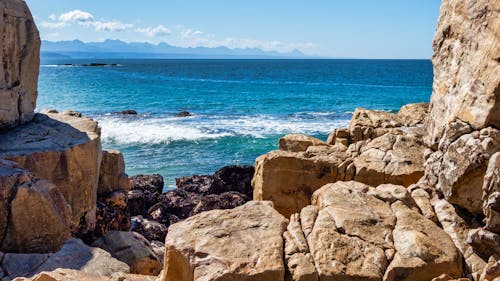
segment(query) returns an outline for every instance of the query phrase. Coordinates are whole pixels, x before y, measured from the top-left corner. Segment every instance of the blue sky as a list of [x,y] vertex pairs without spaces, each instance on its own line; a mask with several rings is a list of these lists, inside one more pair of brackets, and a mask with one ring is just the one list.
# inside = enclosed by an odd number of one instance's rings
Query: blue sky
[[209,47],[224,46],[232,48],[254,47],[282,52],[298,49],[306,54],[337,58],[430,58],[432,51],[431,45],[441,1],[437,0],[255,0],[248,1],[228,0],[143,0],[139,1],[121,0],[26,0],[31,9],[41,33],[42,39],[54,41],[78,39],[85,41],[102,41],[106,39],[118,39],[130,42],[149,42],[153,43],[166,42],[173,45],[185,47],[205,46]]

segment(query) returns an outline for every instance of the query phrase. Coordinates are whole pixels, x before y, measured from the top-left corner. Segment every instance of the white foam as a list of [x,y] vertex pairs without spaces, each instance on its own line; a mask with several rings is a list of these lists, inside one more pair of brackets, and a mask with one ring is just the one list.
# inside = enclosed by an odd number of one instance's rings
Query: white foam
[[196,116],[188,118],[127,118],[112,116],[102,116],[97,118],[102,129],[102,138],[104,142],[109,142],[119,144],[148,144],[169,143],[173,141],[195,141],[207,139],[215,139],[232,136],[248,136],[258,138],[264,138],[267,136],[291,133],[320,134],[326,134],[330,132],[335,128],[344,127],[348,125],[348,120],[304,120],[293,118],[280,119],[273,116],[265,115],[258,116],[238,116],[234,117],[222,116]]

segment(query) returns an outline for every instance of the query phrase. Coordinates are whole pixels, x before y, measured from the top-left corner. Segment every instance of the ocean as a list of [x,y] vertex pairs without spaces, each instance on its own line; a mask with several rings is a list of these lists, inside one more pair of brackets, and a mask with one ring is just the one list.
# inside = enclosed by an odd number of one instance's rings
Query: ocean
[[[358,107],[396,112],[403,104],[429,101],[432,90],[433,73],[430,60],[178,60],[100,60],[44,59],[40,68],[38,109],[53,108],[60,111],[69,109],[78,111],[97,120],[102,128],[103,149],[120,149],[124,154],[128,175],[158,173],[164,175],[167,188],[175,188],[175,178],[195,174],[209,174],[226,165],[253,165],[256,157],[276,148],[278,139],[288,133],[305,133],[325,140],[333,129],[347,126],[354,110]],[[136,110],[140,115],[132,116],[112,114],[116,111]],[[77,66],[94,62],[118,65],[102,67]],[[193,116],[182,118],[174,117],[181,111],[189,111]]]

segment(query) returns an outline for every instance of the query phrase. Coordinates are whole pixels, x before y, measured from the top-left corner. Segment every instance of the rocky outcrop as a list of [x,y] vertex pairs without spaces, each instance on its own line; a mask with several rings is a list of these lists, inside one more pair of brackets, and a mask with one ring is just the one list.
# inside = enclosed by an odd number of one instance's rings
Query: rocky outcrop
[[327,145],[327,144],[320,140],[303,134],[289,134],[284,137],[279,139],[278,145],[280,149],[278,150],[295,152],[306,151],[308,147],[312,146],[316,146]]
[[445,273],[458,278],[461,274],[461,257],[451,239],[437,225],[420,214],[405,187],[383,185],[377,188],[351,181],[326,185],[314,193],[312,201],[313,205],[302,209],[301,213],[292,216],[288,229],[284,236],[286,248],[286,261],[293,280],[428,280]]
[[74,112],[64,112],[61,113],[36,114],[32,122],[17,127],[11,130],[0,132],[0,158],[14,161],[37,177],[51,181],[61,191],[72,210],[71,226],[74,233],[90,231],[95,225],[95,217],[98,179],[101,156],[100,129],[95,121],[85,118]]
[[268,202],[250,202],[242,206],[229,210],[215,210],[202,213],[174,225],[170,227],[166,240],[165,266],[162,277],[167,281],[190,280],[284,280],[285,268],[283,264],[283,241],[282,236],[287,224],[287,220],[273,209],[272,205]]
[[14,252],[29,253],[57,251],[69,237],[71,210],[62,193],[58,188],[48,181],[36,179],[31,173],[20,168],[16,163],[0,159],[0,250],[6,252]]
[[25,2],[21,0],[0,1],[1,20],[0,21],[0,56],[1,60],[0,69],[0,130],[13,127],[17,125],[30,121],[33,117],[36,104],[39,67],[40,64],[39,51],[41,43],[38,30],[34,22],[31,14]]
[[130,272],[133,273],[145,275],[158,275],[162,269],[162,264],[152,249],[149,241],[139,234],[134,232],[110,231],[110,232],[93,243],[93,246],[101,248],[110,253],[115,258],[126,263],[130,266]]
[[499,103],[500,93],[500,64],[498,60],[500,56],[500,39],[498,35],[498,27],[500,23],[499,2],[486,0],[474,1],[447,0],[442,2],[441,11],[433,44],[434,54],[432,58],[434,73],[434,82],[429,114],[426,122],[427,132],[427,141],[430,146],[437,148],[440,142],[456,139],[458,133],[452,123],[459,121],[467,124],[473,130],[479,130],[491,126],[500,129],[500,107]]
[[348,147],[338,143],[332,146],[309,146],[306,151],[295,152],[276,150],[256,159],[256,171],[253,179],[254,195],[254,200],[266,200],[273,201],[277,210],[284,215],[288,217],[309,204],[312,193],[323,185],[338,181],[353,180],[376,186],[386,183],[408,186],[417,182],[424,175],[424,156],[425,146],[416,136],[397,133],[387,133],[372,140],[355,142]]
[[483,189],[483,212],[485,216],[485,229],[492,231],[496,233],[500,233],[500,152],[497,152],[490,158],[488,167],[484,178]]
[[68,269],[58,269],[53,271],[47,272],[43,272],[36,275],[31,278],[17,278],[13,280],[18,281],[156,281],[156,277],[141,275],[130,274],[117,272],[111,276],[100,276],[96,274],[88,273],[83,271]]

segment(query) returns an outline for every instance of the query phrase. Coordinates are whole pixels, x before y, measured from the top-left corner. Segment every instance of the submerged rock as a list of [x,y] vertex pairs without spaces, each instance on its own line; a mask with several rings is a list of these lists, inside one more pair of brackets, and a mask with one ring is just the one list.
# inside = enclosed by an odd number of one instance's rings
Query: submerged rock
[[187,111],[186,111],[182,111],[178,113],[174,116],[177,117],[188,117],[193,115],[189,112]]

